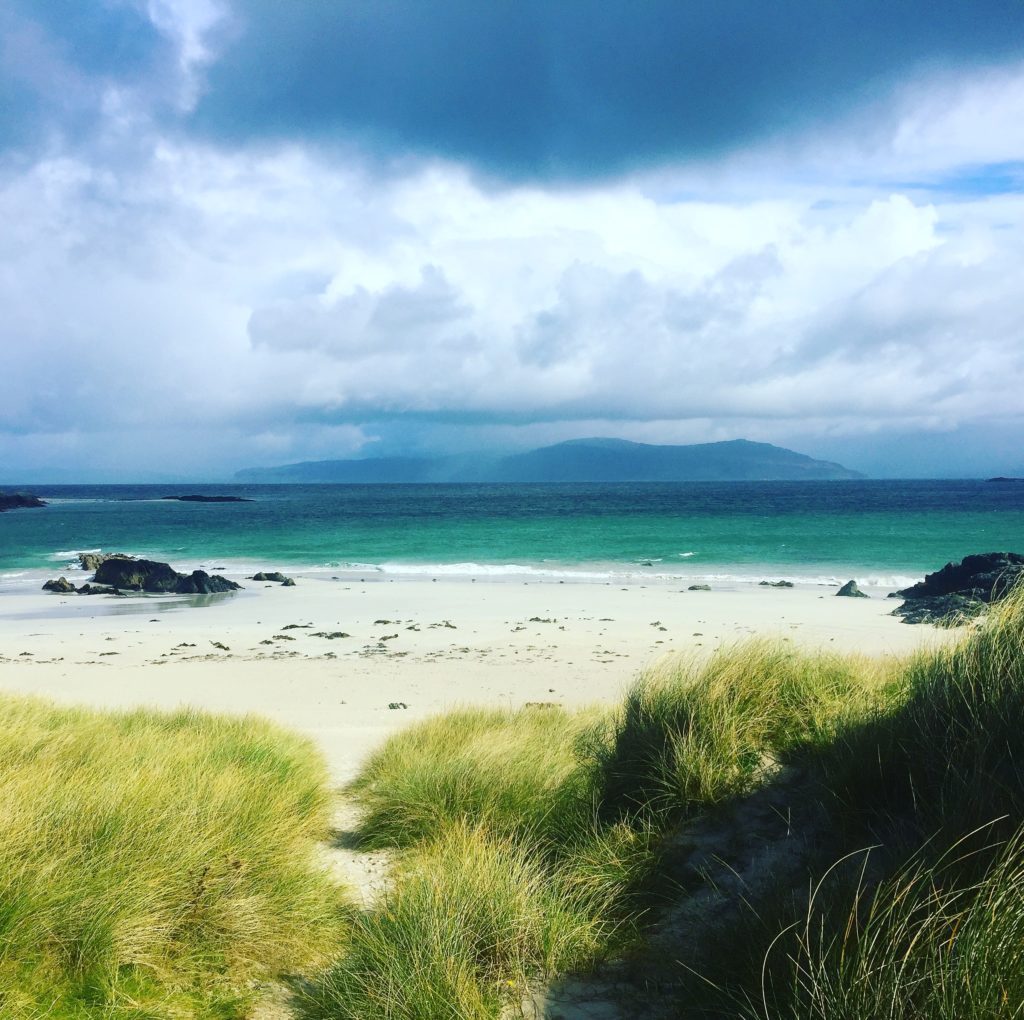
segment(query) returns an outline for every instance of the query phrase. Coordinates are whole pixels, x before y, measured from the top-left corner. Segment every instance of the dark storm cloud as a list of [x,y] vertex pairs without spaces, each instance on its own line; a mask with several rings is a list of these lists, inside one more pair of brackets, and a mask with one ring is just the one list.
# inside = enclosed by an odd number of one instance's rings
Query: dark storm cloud
[[848,3],[813,0],[722,0],[712,3],[671,0],[445,0],[351,0],[341,3],[236,0],[233,31],[211,71],[195,122],[210,134],[242,140],[315,136],[371,144],[383,155],[412,151],[453,157],[506,177],[593,177],[672,157],[717,152],[790,128],[806,126],[884,92],[895,80],[920,67],[994,61],[1020,51],[1024,36],[1024,5],[1018,0],[899,2],[872,0]]

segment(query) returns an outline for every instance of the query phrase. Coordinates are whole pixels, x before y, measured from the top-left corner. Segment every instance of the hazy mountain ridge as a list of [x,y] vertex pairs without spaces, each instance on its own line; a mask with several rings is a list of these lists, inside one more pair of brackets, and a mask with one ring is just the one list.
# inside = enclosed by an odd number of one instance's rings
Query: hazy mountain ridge
[[239,482],[353,483],[528,482],[738,481],[773,480],[835,480],[863,478],[861,474],[833,462],[818,460],[785,448],[741,439],[714,443],[686,445],[654,445],[615,439],[590,438],[567,441],[518,454],[504,456],[468,455],[441,457],[391,457],[303,462],[263,468],[245,468],[234,475]]

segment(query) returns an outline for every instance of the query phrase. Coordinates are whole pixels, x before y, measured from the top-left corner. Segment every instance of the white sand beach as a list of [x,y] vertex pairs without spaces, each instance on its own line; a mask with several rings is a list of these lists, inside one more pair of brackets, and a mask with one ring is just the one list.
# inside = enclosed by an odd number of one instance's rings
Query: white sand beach
[[379,581],[364,583],[297,574],[295,588],[242,580],[245,590],[197,606],[187,597],[110,597],[64,596],[27,588],[0,594],[0,688],[98,707],[189,706],[234,713],[258,713],[312,736],[322,748],[337,782],[350,777],[366,754],[388,734],[414,720],[463,703],[518,706],[543,700],[568,705],[614,701],[643,666],[672,653],[706,654],[718,646],[760,634],[801,644],[876,655],[904,654],[924,644],[947,640],[951,632],[904,624],[888,614],[895,604],[873,591],[871,599],[835,598],[835,587],[810,586],[781,589],[754,585],[707,591],[680,590],[680,586],[531,583],[516,581]]

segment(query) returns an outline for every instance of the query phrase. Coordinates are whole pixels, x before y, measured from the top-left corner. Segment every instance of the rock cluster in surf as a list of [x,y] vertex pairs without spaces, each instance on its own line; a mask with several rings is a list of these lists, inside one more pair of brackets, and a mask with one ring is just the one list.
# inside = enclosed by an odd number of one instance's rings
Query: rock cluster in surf
[[137,592],[167,594],[211,594],[239,590],[241,585],[220,575],[211,575],[200,569],[187,574],[179,573],[166,563],[116,554],[105,556],[101,554],[80,554],[80,560],[85,570],[94,566],[95,572],[92,582],[77,588],[64,577],[46,582],[43,589],[68,594],[121,594],[125,592]]
[[958,563],[948,563],[938,571],[927,575],[923,581],[892,595],[906,600],[891,613],[909,623],[932,623],[944,626],[953,626],[980,615],[990,603],[999,601],[1018,583],[1024,583],[1024,555],[1008,552],[994,552],[967,556]]

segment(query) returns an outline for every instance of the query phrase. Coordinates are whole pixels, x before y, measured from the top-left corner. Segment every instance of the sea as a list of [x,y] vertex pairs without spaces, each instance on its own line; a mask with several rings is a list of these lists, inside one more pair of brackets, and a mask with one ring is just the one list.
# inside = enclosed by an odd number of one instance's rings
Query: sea
[[[270,569],[366,580],[452,578],[591,583],[750,584],[766,579],[832,585],[853,578],[864,588],[897,588],[970,553],[1000,550],[1024,552],[1024,482],[962,480],[577,484],[239,485],[60,485],[32,487],[49,507],[0,513],[0,593],[69,569],[82,551],[123,552],[169,562],[177,568],[242,573]],[[179,502],[162,497],[192,494],[242,496],[250,502],[210,503]]]

